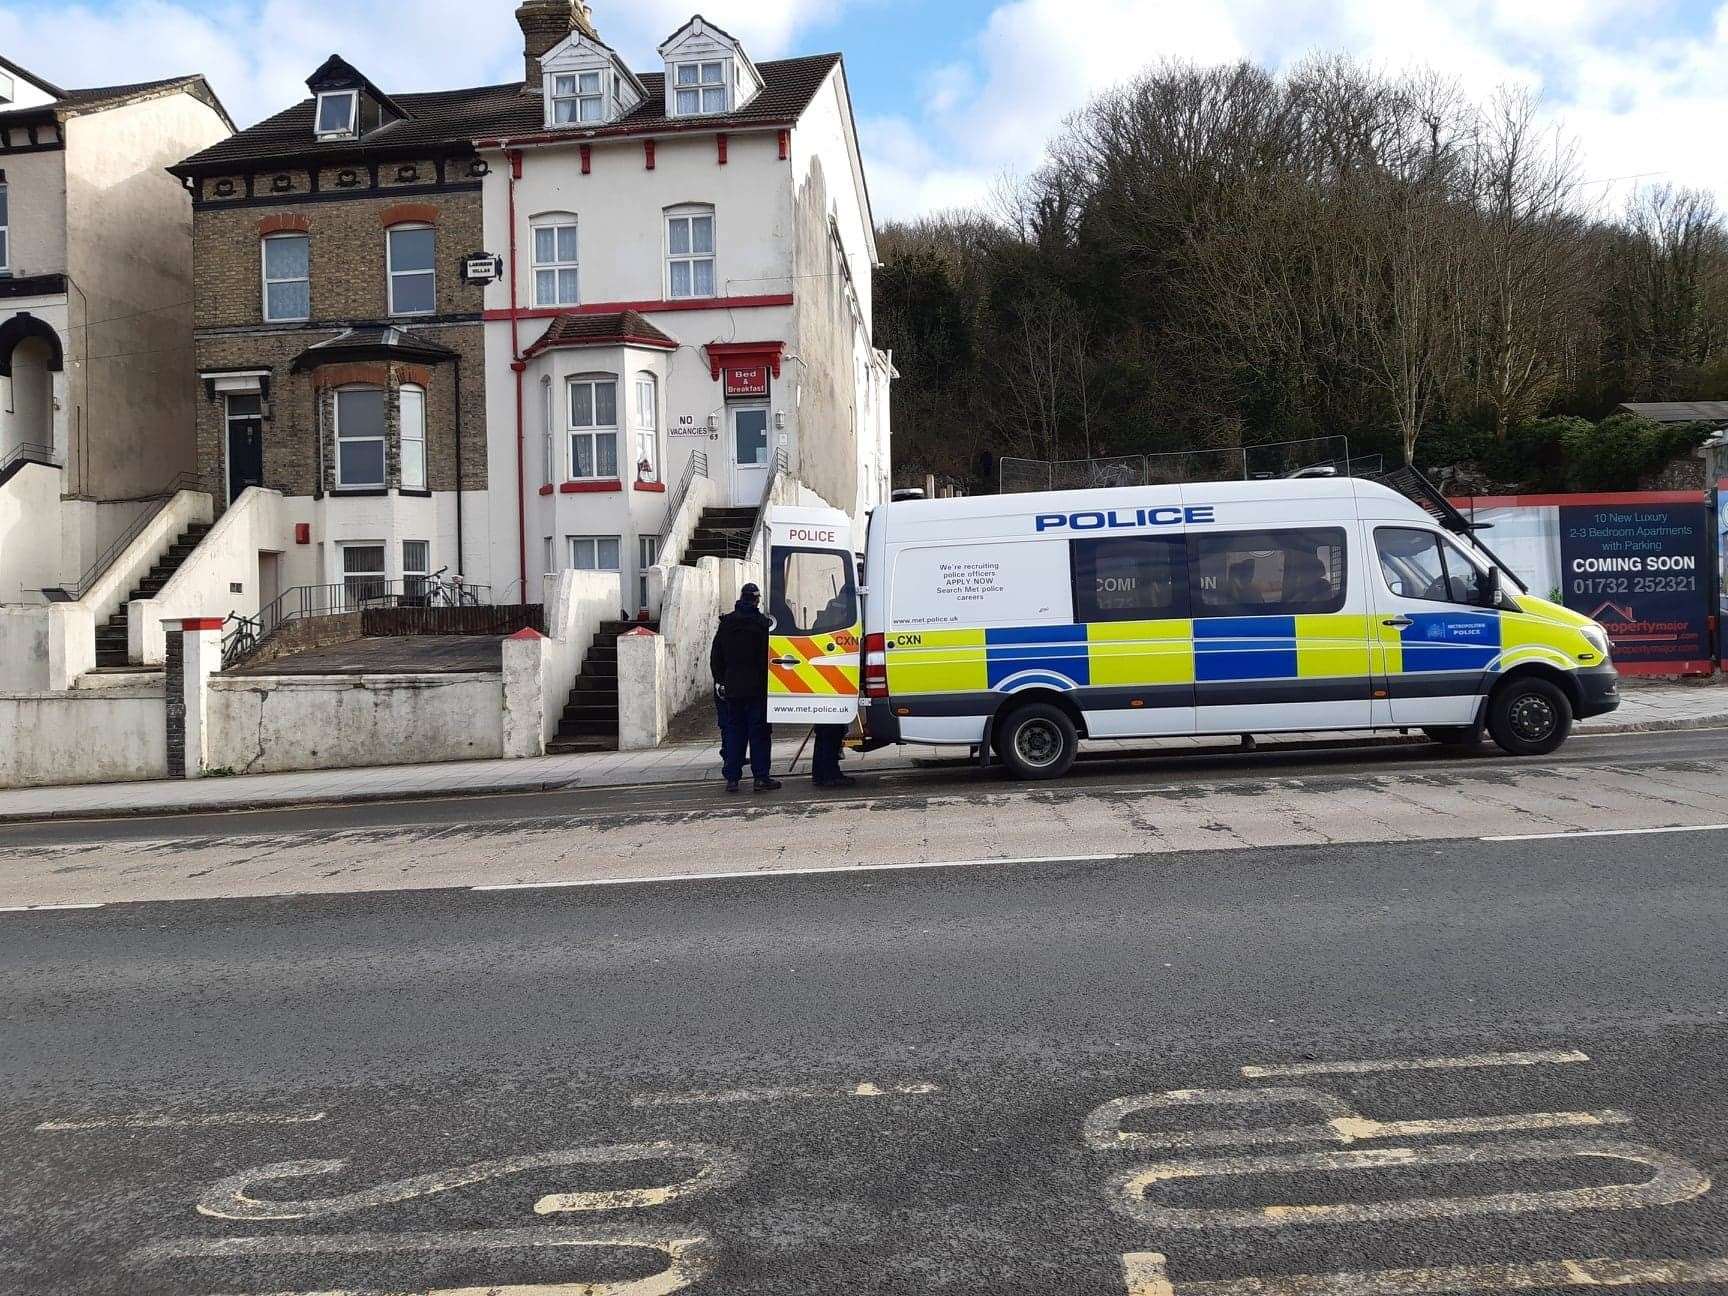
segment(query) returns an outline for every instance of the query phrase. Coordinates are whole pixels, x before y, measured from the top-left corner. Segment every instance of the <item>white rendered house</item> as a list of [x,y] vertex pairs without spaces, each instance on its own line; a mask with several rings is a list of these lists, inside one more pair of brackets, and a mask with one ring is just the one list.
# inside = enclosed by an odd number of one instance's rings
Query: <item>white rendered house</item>
[[568,567],[617,569],[641,606],[649,605],[647,569],[656,562],[683,484],[706,475],[715,503],[755,510],[775,469],[856,516],[888,496],[890,360],[872,342],[872,273],[877,261],[870,205],[842,58],[835,54],[755,63],[734,36],[696,16],[665,41],[653,70],[632,71],[578,10],[567,35],[537,52],[531,16],[561,20],[568,0],[530,0],[519,13],[528,36],[529,90],[508,128],[475,142],[488,168],[483,189],[486,246],[503,263],[485,298],[492,585],[501,587]]

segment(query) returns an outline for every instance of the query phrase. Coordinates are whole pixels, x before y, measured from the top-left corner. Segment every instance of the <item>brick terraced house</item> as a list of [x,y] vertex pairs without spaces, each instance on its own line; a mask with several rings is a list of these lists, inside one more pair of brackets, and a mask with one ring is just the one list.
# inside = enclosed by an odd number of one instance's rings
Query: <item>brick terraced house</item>
[[481,183],[485,168],[470,144],[492,91],[388,94],[342,58],[333,55],[307,82],[312,97],[174,166],[191,196],[196,256],[196,424],[199,472],[220,513],[254,485],[281,492],[282,504],[249,531],[258,567],[237,605],[249,612],[284,588],[413,579],[441,569],[471,577],[486,551],[484,499],[487,487],[481,287],[463,279],[463,260],[482,244]]

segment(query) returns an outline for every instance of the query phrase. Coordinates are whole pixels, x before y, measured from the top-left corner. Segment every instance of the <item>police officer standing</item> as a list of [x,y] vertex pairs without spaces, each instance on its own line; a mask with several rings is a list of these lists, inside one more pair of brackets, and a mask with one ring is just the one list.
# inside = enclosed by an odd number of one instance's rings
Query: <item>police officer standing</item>
[[756,793],[778,790],[783,784],[771,776],[771,730],[767,720],[767,674],[771,621],[760,609],[761,591],[755,583],[745,584],[733,611],[721,617],[711,649],[710,664],[715,687],[717,719],[721,730],[723,771],[728,792],[739,792],[747,749]]

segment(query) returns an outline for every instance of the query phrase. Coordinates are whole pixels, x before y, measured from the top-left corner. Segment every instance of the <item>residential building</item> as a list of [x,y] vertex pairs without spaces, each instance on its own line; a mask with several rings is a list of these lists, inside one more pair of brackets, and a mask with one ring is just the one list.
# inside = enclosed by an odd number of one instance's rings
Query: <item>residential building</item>
[[0,605],[40,605],[46,589],[75,591],[84,572],[157,494],[194,467],[191,388],[186,379],[192,340],[192,219],[168,164],[233,132],[230,119],[202,77],[187,76],[140,84],[69,90],[0,57]]
[[463,257],[482,246],[481,181],[485,168],[470,143],[490,104],[520,88],[394,94],[334,54],[309,76],[307,99],[173,166],[190,194],[196,255],[196,352],[186,378],[197,385],[195,426],[199,475],[219,514],[238,505],[248,487],[265,487],[279,496],[247,532],[249,552],[219,555],[231,567],[234,609],[250,614],[289,587],[375,588],[437,572],[484,581],[488,557],[481,286],[463,277]]
[[566,0],[528,0],[516,12],[524,34],[525,86],[477,144],[483,164],[486,247],[503,258],[503,273],[485,294],[490,481],[518,486],[491,494],[492,572],[499,583],[565,567],[619,569],[632,602],[649,605],[647,569],[657,561],[680,484],[705,470],[721,504],[757,509],[776,466],[827,501],[857,515],[888,496],[890,359],[872,345],[872,273],[877,261],[870,203],[842,58],[837,53],[756,63],[736,37],[698,15],[666,38],[653,69],[634,70],[602,40],[586,7]]

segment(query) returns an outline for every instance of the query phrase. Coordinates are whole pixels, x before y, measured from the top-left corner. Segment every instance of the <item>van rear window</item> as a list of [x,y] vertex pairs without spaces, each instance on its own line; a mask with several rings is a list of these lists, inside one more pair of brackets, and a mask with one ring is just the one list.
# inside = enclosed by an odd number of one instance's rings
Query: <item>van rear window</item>
[[1324,614],[1338,611],[1346,602],[1346,533],[1339,527],[1242,532],[1189,534],[1189,561],[1193,611],[1195,617]]

